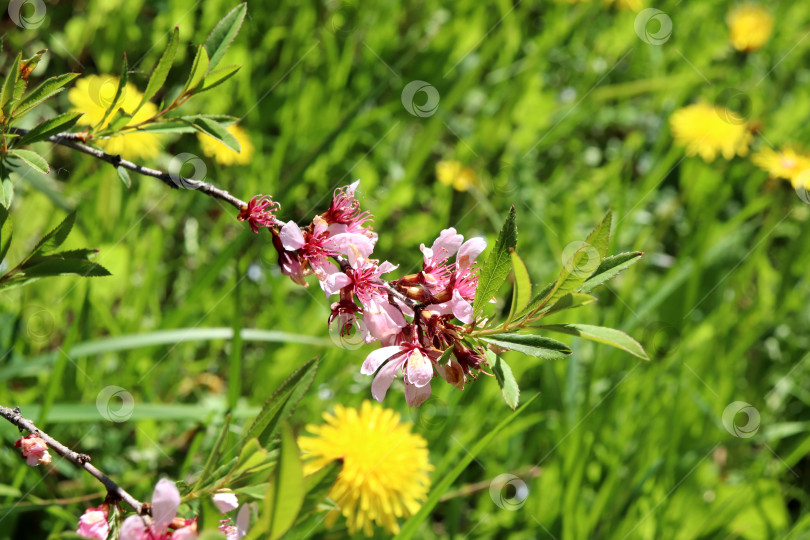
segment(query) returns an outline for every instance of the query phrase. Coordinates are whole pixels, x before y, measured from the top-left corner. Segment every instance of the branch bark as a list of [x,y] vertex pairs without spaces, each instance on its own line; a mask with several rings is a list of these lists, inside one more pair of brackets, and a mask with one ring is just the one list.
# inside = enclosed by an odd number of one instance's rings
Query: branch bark
[[131,495],[90,463],[90,456],[75,452],[60,442],[36,427],[32,421],[24,418],[18,408],[13,409],[0,405],[0,415],[21,430],[25,430],[43,439],[52,450],[78,467],[86,471],[104,485],[108,493],[108,500],[123,501],[133,509],[137,514],[142,515],[146,513],[145,505]]
[[[47,141],[84,153],[111,164],[115,167],[122,167],[140,174],[153,177],[158,179],[171,188],[175,189],[182,188],[199,191],[213,198],[221,200],[233,206],[238,210],[242,210],[247,206],[246,202],[207,182],[185,178],[175,174],[143,166],[124,159],[119,155],[110,154],[79,141],[76,133],[60,133],[49,137]],[[9,132],[21,135],[27,134],[29,130],[18,128],[9,128]]]

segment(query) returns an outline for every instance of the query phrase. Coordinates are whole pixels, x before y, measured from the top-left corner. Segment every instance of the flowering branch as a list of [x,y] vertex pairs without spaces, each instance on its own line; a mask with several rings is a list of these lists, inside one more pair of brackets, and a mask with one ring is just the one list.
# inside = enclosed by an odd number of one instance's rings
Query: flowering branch
[[35,426],[33,422],[23,417],[19,408],[12,409],[4,406],[0,406],[0,415],[8,421],[18,427],[21,431],[26,430],[33,435],[41,439],[58,454],[71,462],[76,466],[86,471],[104,485],[108,493],[107,498],[108,502],[125,501],[138,515],[147,515],[149,511],[148,506],[143,504],[118,485],[111,479],[90,463],[91,457],[74,451]]

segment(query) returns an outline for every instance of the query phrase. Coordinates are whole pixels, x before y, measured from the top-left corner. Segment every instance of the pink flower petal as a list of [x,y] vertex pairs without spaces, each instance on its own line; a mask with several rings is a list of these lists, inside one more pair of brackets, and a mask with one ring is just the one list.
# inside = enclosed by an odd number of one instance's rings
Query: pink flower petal
[[407,365],[407,380],[413,385],[419,388],[423,387],[429,384],[433,376],[433,371],[432,364],[429,358],[422,354],[419,349],[414,349],[408,354]]
[[175,517],[181,501],[179,492],[174,483],[164,478],[158,481],[153,494],[152,501],[152,514],[154,522],[154,529],[158,532],[164,532]]
[[463,241],[463,235],[457,234],[454,228],[443,229],[438,238],[434,242],[431,248],[434,256],[434,261],[438,261],[443,260],[453,255],[457,252]]
[[431,388],[429,384],[420,388],[410,384],[405,384],[405,393],[406,401],[409,407],[417,407],[424,403],[431,396]]
[[236,496],[233,492],[223,491],[214,494],[212,497],[214,503],[222,514],[232,511],[238,507],[238,500]]
[[458,290],[453,290],[453,295],[451,300],[449,303],[455,317],[466,324],[471,324],[473,321],[473,309],[471,304],[461,296]]
[[281,229],[279,234],[283,247],[287,250],[294,251],[302,248],[305,244],[305,240],[303,234],[297,224],[293,221],[288,221]]
[[378,402],[382,402],[387,392],[396,376],[396,372],[401,365],[401,361],[390,361],[380,370],[372,383],[372,395]]
[[150,540],[151,535],[143,517],[135,515],[131,515],[123,521],[119,534],[119,540]]
[[371,352],[366,358],[361,368],[361,374],[366,375],[373,375],[384,361],[405,350],[405,348],[400,346],[386,346]]
[[468,240],[460,248],[456,259],[458,266],[458,270],[462,272],[470,267],[478,256],[486,249],[486,241],[482,238],[477,237]]

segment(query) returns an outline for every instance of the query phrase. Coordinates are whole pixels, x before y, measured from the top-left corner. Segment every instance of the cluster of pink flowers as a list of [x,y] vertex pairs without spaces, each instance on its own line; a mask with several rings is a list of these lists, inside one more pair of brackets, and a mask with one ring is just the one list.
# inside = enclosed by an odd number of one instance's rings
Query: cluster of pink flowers
[[[305,276],[314,274],[327,297],[337,295],[339,299],[332,304],[329,325],[336,324],[342,336],[359,332],[366,344],[379,341],[382,347],[369,354],[360,370],[365,375],[376,375],[372,384],[372,396],[381,402],[398,373],[402,373],[405,385],[405,395],[409,406],[418,406],[430,397],[430,381],[437,375],[461,389],[469,377],[474,378],[487,365],[483,349],[466,347],[462,340],[467,325],[473,324],[472,304],[478,283],[476,259],[486,247],[485,239],[474,238],[467,240],[453,228],[444,229],[429,249],[422,244],[423,264],[419,273],[388,281],[382,276],[396,269],[396,265],[371,258],[378,237],[370,226],[373,216],[367,211],[362,211],[356,196],[358,181],[335,191],[329,210],[315,217],[309,226],[300,227],[293,221],[283,223],[274,216],[280,207],[265,196],[254,197],[238,218],[249,223],[254,232],[263,227],[270,228],[282,272],[298,284],[306,286]],[[454,352],[441,362],[442,352],[450,348]]]
[[[132,515],[126,518],[120,526],[119,540],[195,540],[198,536],[196,519],[185,519],[177,516],[177,511],[181,503],[180,493],[175,484],[167,479],[160,479],[154,490],[151,505],[151,517],[136,515]],[[107,540],[110,531],[109,518],[109,503],[104,503],[98,507],[87,509],[80,518],[77,533],[80,537],[99,540]],[[219,529],[228,540],[239,540],[246,536],[250,517],[250,506],[244,504],[234,522],[233,518],[222,519]],[[228,490],[221,490],[212,496],[212,501],[222,514],[226,514],[239,507],[238,499],[234,493]]]
[[30,466],[36,466],[41,464],[45,465],[50,464],[52,459],[46,442],[36,434],[32,433],[20,439],[15,442],[15,447],[20,448],[22,457],[26,458],[26,463]]

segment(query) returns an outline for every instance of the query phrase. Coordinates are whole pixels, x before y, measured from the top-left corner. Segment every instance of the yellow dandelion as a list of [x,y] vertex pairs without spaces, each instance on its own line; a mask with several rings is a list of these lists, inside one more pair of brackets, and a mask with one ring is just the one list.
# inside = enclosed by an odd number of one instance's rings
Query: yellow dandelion
[[198,138],[203,152],[206,156],[214,158],[219,164],[227,166],[235,164],[243,165],[251,161],[254,151],[254,147],[248,135],[245,130],[236,124],[232,124],[226,128],[237,140],[242,150],[238,153],[229,148],[219,141],[208,135],[202,133],[198,133]]
[[439,182],[445,185],[451,186],[458,191],[466,191],[477,182],[475,173],[470,167],[464,167],[459,161],[451,160],[446,161],[441,161],[436,164],[436,175]]
[[732,10],[727,18],[730,31],[730,39],[733,47],[739,51],[750,52],[760,49],[768,40],[772,30],[774,21],[772,15],[764,8],[755,4],[743,4]]
[[719,152],[725,159],[730,160],[736,155],[745,156],[752,138],[748,125],[740,116],[724,107],[711,105],[705,102],[700,102],[675,111],[670,119],[671,130],[676,143],[686,147],[686,152],[688,156],[700,155],[705,161],[712,162]]
[[[72,106],[71,111],[85,113],[77,122],[82,125],[96,125],[102,120],[107,109],[114,99],[119,79],[111,75],[91,75],[78,80],[68,93],[68,98]],[[128,159],[151,158],[159,153],[161,146],[160,140],[154,133],[132,132],[96,141],[98,145],[110,154],[119,154]],[[140,103],[143,95],[129,82],[124,89],[121,109],[131,114]],[[144,121],[157,114],[157,106],[147,101],[126,125],[133,125]],[[113,113],[103,123],[102,128],[107,126],[113,118]]]
[[805,154],[790,146],[788,146],[779,151],[776,151],[770,148],[764,148],[752,156],[752,161],[762,169],[769,173],[772,177],[785,179],[790,181],[794,188],[803,187],[809,187],[808,182],[810,179],[810,155]]
[[327,514],[327,524],[332,525],[341,513],[345,516],[350,534],[363,530],[368,537],[373,533],[372,523],[383,526],[392,535],[399,531],[398,518],[413,515],[426,497],[430,486],[429,472],[433,469],[429,462],[427,443],[420,435],[412,433],[410,423],[402,423],[398,413],[366,400],[359,409],[336,406],[334,414],[326,413],[322,416],[326,423],[318,426],[310,425],[306,428],[313,436],[301,436],[298,441],[305,460],[305,473],[310,474],[337,459],[343,459],[342,469],[329,495],[339,508]]

